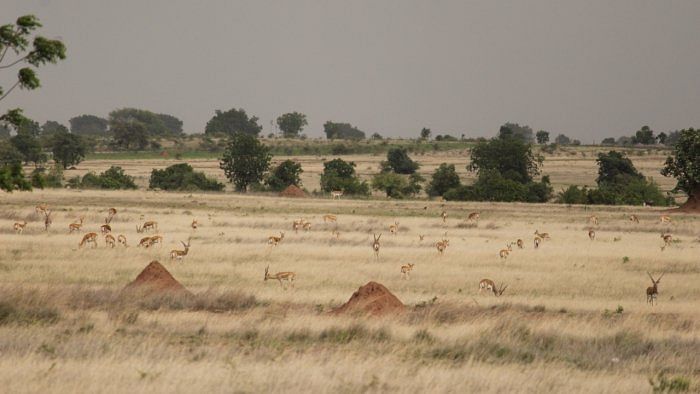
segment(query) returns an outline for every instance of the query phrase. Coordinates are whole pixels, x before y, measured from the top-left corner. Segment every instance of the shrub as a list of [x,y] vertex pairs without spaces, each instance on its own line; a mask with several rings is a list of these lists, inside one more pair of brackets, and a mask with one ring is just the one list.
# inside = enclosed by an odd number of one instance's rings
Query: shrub
[[398,174],[413,174],[420,167],[418,163],[412,160],[408,155],[406,148],[391,148],[387,153],[387,161],[381,164],[383,172],[387,172],[392,171]]
[[455,168],[454,164],[450,164],[442,163],[434,173],[433,173],[431,181],[427,188],[427,193],[431,196],[442,196],[449,190],[460,186],[460,180]]
[[300,186],[301,182],[300,176],[303,171],[301,165],[291,160],[285,160],[272,170],[265,181],[265,182],[272,191],[280,191],[291,185]]
[[495,170],[481,171],[478,179],[473,185],[467,186],[461,186],[451,189],[442,196],[447,200],[468,201],[496,201],[511,202],[516,201],[539,202],[547,202],[551,196],[552,190],[548,177],[543,177],[541,182],[521,183],[505,177]]
[[375,175],[372,181],[372,187],[376,190],[384,191],[388,197],[400,199],[404,198],[408,196],[412,196],[420,192],[421,188],[420,182],[424,180],[419,174],[413,174],[407,177],[407,176],[402,175],[391,172],[384,172]]
[[566,204],[589,204],[588,195],[589,191],[586,186],[580,188],[575,185],[570,185],[567,189],[563,190],[559,193],[557,197],[556,202]]
[[321,189],[326,192],[337,190],[342,190],[345,194],[369,195],[369,185],[363,181],[361,182],[355,171],[356,164],[353,162],[347,162],[338,158],[324,163],[324,170],[321,176]]
[[149,183],[149,188],[154,189],[158,188],[164,190],[197,191],[195,190],[210,191],[220,191],[224,189],[224,185],[218,182],[214,179],[207,178],[203,172],[195,172],[189,164],[185,163],[173,165],[161,170],[153,169]]
[[[113,166],[98,176],[94,172],[90,172],[84,175],[78,187],[89,189],[111,189],[115,190],[122,189],[136,189],[137,187],[132,176],[125,174],[122,168],[117,166]],[[69,182],[70,186],[76,184],[75,179],[71,179]]]

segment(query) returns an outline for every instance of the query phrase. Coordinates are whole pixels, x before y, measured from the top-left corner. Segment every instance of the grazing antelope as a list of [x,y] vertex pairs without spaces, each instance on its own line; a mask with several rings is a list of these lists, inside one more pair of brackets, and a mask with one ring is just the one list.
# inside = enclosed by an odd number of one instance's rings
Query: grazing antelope
[[324,223],[325,222],[336,222],[337,220],[337,215],[327,214],[323,216]]
[[138,225],[136,226],[138,234],[139,233],[141,233],[152,230],[158,231],[158,226],[157,222],[153,221],[145,221],[143,225],[139,227]]
[[592,215],[588,217],[588,222],[594,224],[594,225],[598,225],[599,223],[598,219],[596,215]]
[[23,232],[26,227],[27,223],[26,221],[21,222],[23,223],[15,222],[13,227],[15,232],[18,234],[22,234]]
[[191,222],[191,227],[193,230],[197,230],[198,226],[198,222],[197,219],[193,219],[192,224]]
[[274,279],[278,280],[281,286],[286,289],[286,286],[282,285],[282,280],[286,280],[289,285],[290,283],[293,288],[294,286],[294,282],[296,275],[294,272],[278,272],[272,275],[269,274],[269,264],[265,270],[264,281],[267,281],[269,279]]
[[298,230],[303,226],[304,220],[302,219],[298,219],[300,220],[294,220],[293,223],[292,228],[295,233],[298,233]]
[[506,259],[511,251],[512,251],[512,243],[508,243],[510,244],[507,244],[507,248],[499,251],[499,255],[501,259]]
[[280,236],[279,237],[275,236],[272,236],[268,237],[268,244],[275,246],[284,239],[284,232],[280,232]]
[[171,250],[170,255],[171,260],[175,259],[180,260],[182,260],[188,253],[190,246],[190,242],[189,238],[187,243],[181,242],[184,246],[184,250]]
[[503,293],[507,287],[507,285],[501,284],[501,285],[500,289],[498,289],[493,281],[489,279],[482,279],[479,283],[479,293],[480,293],[484,290],[493,292],[495,296],[499,296],[503,294]]
[[442,211],[441,216],[441,217],[443,221],[443,223],[446,223],[447,216],[447,212],[446,211]]
[[84,235],[80,243],[79,244],[79,248],[82,248],[85,244],[90,243],[92,243],[94,249],[95,248],[97,247],[97,240],[98,234],[94,232],[91,232]]
[[52,211],[48,210],[47,210],[44,212],[45,218],[44,222],[45,226],[45,231],[49,232],[48,231],[52,223],[52,217],[51,219]]
[[108,212],[108,216],[105,219],[105,224],[110,224],[112,220],[117,213],[117,210],[114,208],[109,208]]
[[117,238],[118,243],[125,247],[129,246],[127,244],[127,240],[125,236],[120,234]]
[[305,220],[302,226],[303,226],[304,231],[308,232],[311,228],[312,224],[310,222],[306,221]]
[[440,256],[442,256],[447,246],[449,246],[449,240],[445,239],[442,240],[435,243],[436,248],[439,253]]
[[639,223],[639,220],[637,216],[633,214],[629,215],[629,220],[632,222]]
[[399,222],[395,221],[394,224],[389,226],[389,230],[392,235],[396,235],[398,231]]
[[592,229],[591,228],[588,232],[589,239],[592,241],[595,239],[596,234],[594,230]]
[[662,251],[667,247],[671,245],[672,241],[672,235],[670,234],[663,234],[662,232],[661,237],[664,241],[664,245],[661,248]]
[[647,273],[650,278],[652,282],[652,286],[648,287],[647,287],[646,291],[647,299],[647,303],[650,303],[653,307],[655,301],[657,300],[658,292],[658,285],[661,279],[664,275],[666,273],[662,273],[657,280],[654,279],[651,274],[647,271]]
[[112,234],[108,234],[106,235],[105,236],[105,240],[106,246],[113,248],[116,246],[116,241],[113,235]]
[[331,195],[332,199],[340,199],[341,195],[342,197],[344,193],[342,190],[337,190],[335,191],[331,191]]
[[69,233],[73,233],[74,231],[78,231],[81,229],[83,222],[84,218],[85,217],[81,216],[78,222],[76,222],[69,224]]
[[535,236],[534,239],[534,248],[537,249],[542,241],[542,240],[539,236]]
[[111,226],[108,224],[103,224],[105,225],[101,225],[100,230],[102,234],[107,234],[111,232]]
[[401,266],[401,270],[402,278],[405,279],[406,279],[410,278],[410,273],[412,270],[414,266],[414,264],[410,263],[409,264]]
[[467,220],[470,221],[478,221],[480,218],[480,213],[478,212],[473,212],[469,214]]
[[518,239],[516,242],[516,246],[517,245],[519,249],[523,249],[524,247],[524,243],[522,239]]
[[147,248],[151,246],[151,237],[150,236],[141,238],[137,246],[138,247],[144,246],[143,247]]
[[671,223],[671,217],[666,215],[661,215],[660,218],[660,223]]
[[159,235],[155,235],[155,236],[150,237],[149,246],[152,246],[156,244],[159,244],[160,247],[162,247],[163,241],[163,237]]
[[376,258],[379,258],[380,243],[379,241],[382,234],[380,234],[377,238],[376,234],[373,234],[374,240],[372,245],[375,255]]
[[550,239],[550,237],[548,233],[539,233],[538,230],[535,230],[534,234],[539,237],[543,240]]

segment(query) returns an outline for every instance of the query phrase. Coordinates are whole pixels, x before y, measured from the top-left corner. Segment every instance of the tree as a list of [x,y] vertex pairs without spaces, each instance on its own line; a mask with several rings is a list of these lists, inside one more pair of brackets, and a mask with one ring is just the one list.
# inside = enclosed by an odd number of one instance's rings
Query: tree
[[460,179],[456,171],[454,164],[450,164],[442,163],[432,175],[432,179],[428,186],[427,191],[430,196],[442,196],[449,190],[460,186]]
[[365,182],[361,182],[355,171],[356,164],[353,162],[347,162],[341,159],[337,158],[330,161],[324,162],[324,170],[321,176],[321,189],[326,192],[341,190],[348,194],[369,195],[369,185]]
[[328,120],[324,125],[324,132],[326,135],[327,139],[341,139],[358,140],[365,139],[365,132],[360,130],[348,123],[335,123]]
[[291,160],[285,160],[272,170],[265,182],[273,191],[280,191],[291,185],[300,186],[301,182],[300,176],[303,171],[301,166],[302,165]]
[[378,133],[376,132],[372,134],[371,137],[372,140],[383,140],[383,137]]
[[161,121],[165,127],[167,135],[173,136],[177,136],[183,133],[183,121],[174,116],[167,114],[155,114]]
[[54,161],[60,164],[64,169],[79,164],[84,158],[86,153],[87,147],[85,142],[81,136],[68,133],[66,128],[66,131],[57,132],[52,138],[52,149]]
[[598,176],[596,180],[597,184],[606,183],[617,183],[630,178],[644,179],[643,175],[638,172],[631,161],[624,153],[615,151],[610,151],[607,153],[599,153],[596,161],[599,167]]
[[406,148],[390,148],[387,154],[387,161],[381,164],[383,172],[392,171],[401,174],[413,174],[421,166],[409,157]]
[[306,115],[296,112],[292,112],[290,113],[286,113],[278,117],[276,121],[285,138],[297,138],[305,126],[308,125]]
[[31,183],[27,181],[23,173],[21,163],[8,164],[0,167],[0,190],[4,190],[10,192],[14,190],[19,190],[26,191],[31,190]]
[[685,206],[697,209],[700,205],[700,129],[695,129],[691,128],[689,129],[680,131],[678,140],[674,145],[672,157],[667,157],[664,167],[661,172],[663,176],[672,176],[676,178],[677,182],[675,190],[684,192],[689,196]]
[[555,139],[555,143],[559,145],[568,145],[571,143],[571,139],[567,136],[563,134],[559,134]]
[[161,114],[157,114],[150,111],[133,108],[122,108],[110,112],[109,117],[109,123],[112,128],[116,125],[125,123],[130,124],[140,124],[146,131],[149,137],[158,137],[179,135],[182,131],[182,122],[178,119],[170,115]]
[[471,150],[471,162],[466,169],[480,173],[483,171],[494,170],[501,174],[504,178],[516,181],[522,183],[527,183],[532,181],[533,177],[540,173],[539,168],[544,160],[541,156],[533,154],[530,145],[519,138],[505,134],[498,138],[494,138],[487,141],[480,141]]
[[656,143],[656,139],[654,136],[654,132],[648,126],[644,126],[636,132],[635,136],[632,137],[632,144],[639,144],[650,145]]
[[148,133],[144,125],[139,122],[116,122],[111,124],[110,128],[113,134],[114,144],[118,147],[127,150],[142,150],[149,145],[149,138]]
[[42,137],[50,136],[55,134],[64,132],[68,134],[68,128],[60,123],[58,122],[49,120],[44,123],[41,127],[41,133]]
[[5,139],[9,139],[11,136],[11,129],[3,124],[0,124],[0,140]]
[[428,128],[423,127],[420,133],[420,139],[423,140],[429,140],[431,135],[431,130]]
[[664,132],[662,132],[658,134],[656,138],[660,144],[664,144],[665,146],[668,135]]
[[22,155],[25,163],[33,162],[36,167],[39,164],[47,161],[47,157],[42,151],[41,145],[38,139],[32,135],[26,132],[22,132],[10,138],[10,141]]
[[547,144],[549,141],[549,132],[548,132],[544,130],[539,130],[536,134],[536,139],[538,144]]
[[69,120],[71,133],[79,135],[103,135],[107,133],[109,123],[107,119],[92,115],[86,114],[74,117]]
[[25,117],[21,122],[17,128],[17,134],[23,133],[29,135],[39,138],[42,132],[42,129],[38,122],[32,120]]
[[22,164],[24,157],[20,151],[9,141],[0,141],[0,167],[15,164]]
[[607,137],[609,138],[604,138],[601,142],[602,145],[615,145],[615,138],[613,137]]
[[70,182],[73,186],[91,189],[110,189],[114,190],[127,189],[136,189],[137,187],[132,176],[126,174],[121,167],[113,166],[104,172],[98,175],[93,172],[89,172],[83,176],[82,181],[78,182],[74,180]]
[[409,176],[401,175],[391,172],[381,172],[373,177],[372,184],[373,189],[384,191],[387,197],[399,199],[414,195],[420,192],[421,188],[420,182],[425,180],[418,174],[413,174]]
[[512,123],[508,122],[501,126],[499,130],[499,137],[506,136],[512,136],[518,138],[526,143],[531,143],[533,139],[533,131],[529,126],[525,125],[521,126],[516,123]]
[[244,109],[236,109],[234,108],[224,112],[217,110],[215,111],[215,115],[206,123],[205,134],[224,135],[233,136],[234,134],[241,133],[256,136],[262,131],[262,126],[258,124],[258,117],[254,116],[249,118]]
[[234,185],[237,191],[246,192],[249,185],[258,183],[262,180],[265,173],[269,169],[271,158],[268,147],[264,146],[254,135],[239,132],[233,134],[220,162],[220,168],[223,169],[226,176]]
[[154,189],[188,191],[220,191],[224,189],[224,185],[214,179],[207,178],[203,172],[195,172],[193,168],[187,163],[181,163],[173,165],[161,170],[153,169],[151,175],[149,182],[149,188]]

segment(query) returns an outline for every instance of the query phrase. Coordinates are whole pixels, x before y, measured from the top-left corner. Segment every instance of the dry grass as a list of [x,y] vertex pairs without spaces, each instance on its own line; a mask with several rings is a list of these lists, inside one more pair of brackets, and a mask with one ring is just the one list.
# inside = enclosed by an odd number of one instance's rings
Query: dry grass
[[[224,194],[187,194],[147,192],[41,191],[1,195],[0,213],[0,384],[9,392],[63,391],[68,392],[279,391],[292,392],[442,392],[467,391],[508,392],[650,392],[649,378],[662,372],[691,380],[691,390],[700,390],[700,268],[699,217],[674,215],[672,225],[658,225],[658,211],[648,208],[510,204],[449,203],[397,201],[303,200]],[[347,300],[354,290],[372,279],[385,285],[410,308],[402,317],[376,320],[332,317],[325,312]],[[196,294],[195,299],[147,299],[131,305],[119,300],[119,290],[153,259],[159,259],[183,285]],[[120,211],[112,223],[115,234],[126,234],[131,247],[106,249],[102,236],[98,249],[77,249],[82,234],[68,234],[68,224],[81,215],[85,216],[84,232],[95,231],[112,205]],[[165,242],[162,248],[138,249],[135,226],[142,217],[157,221]],[[659,305],[652,308],[645,303],[645,288],[651,284],[645,272],[667,272],[660,284]],[[271,271],[296,271],[296,287],[285,290],[275,281],[262,281],[267,264]],[[33,213],[34,205],[45,202],[54,208],[54,226],[48,234]],[[484,277],[509,286],[501,298],[478,293],[478,281]],[[170,262],[168,252],[190,237],[192,248],[183,262]],[[515,249],[504,262],[497,252],[520,237],[525,241],[525,250]],[[587,217],[594,212],[600,221],[595,242],[588,239]],[[376,262],[370,245],[373,233],[383,233],[380,259]],[[312,222],[311,231],[294,233],[291,223],[300,216]],[[680,241],[663,251],[659,232],[668,230]],[[536,251],[531,245],[535,229],[552,234]],[[25,218],[30,222],[24,235],[13,234],[12,222]],[[326,212],[338,215],[338,240],[330,235],[337,225],[321,221]],[[433,245],[446,234],[451,243],[441,258]],[[266,245],[267,237],[285,230],[285,238],[276,248]],[[401,279],[400,265],[415,262],[410,281]],[[471,211],[482,212],[479,224],[467,224],[465,217]],[[399,235],[391,236],[387,227],[398,219]],[[628,223],[627,214],[638,214],[641,224]],[[450,217],[444,225],[438,215],[444,208]],[[201,226],[194,233],[189,226],[194,217]]]

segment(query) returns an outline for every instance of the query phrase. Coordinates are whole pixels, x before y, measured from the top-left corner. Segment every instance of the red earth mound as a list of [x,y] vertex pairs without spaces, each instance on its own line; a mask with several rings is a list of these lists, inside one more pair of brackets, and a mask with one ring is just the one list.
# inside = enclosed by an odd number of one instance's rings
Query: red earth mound
[[298,198],[302,198],[307,197],[307,195],[303,190],[298,187],[294,185],[290,185],[286,188],[281,192],[280,191],[280,196],[285,197]]
[[687,201],[678,209],[676,211],[691,213],[700,213],[700,197],[696,197],[694,194],[693,196],[689,197]]
[[122,291],[122,295],[154,296],[152,295],[180,295],[191,296],[192,294],[170,274],[168,270],[161,264],[158,261],[154,260],[137,276],[135,280],[128,284]]
[[405,310],[404,304],[385,287],[381,284],[371,281],[357,290],[346,303],[332,311],[333,314],[365,314],[373,316],[382,316],[399,314]]

